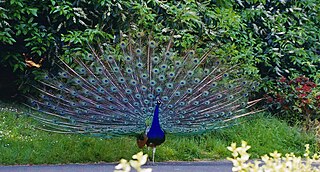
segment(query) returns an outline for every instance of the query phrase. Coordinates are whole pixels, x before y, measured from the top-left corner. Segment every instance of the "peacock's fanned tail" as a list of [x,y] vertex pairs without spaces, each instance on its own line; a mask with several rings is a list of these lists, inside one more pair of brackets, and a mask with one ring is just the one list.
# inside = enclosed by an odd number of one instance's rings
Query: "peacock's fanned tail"
[[258,86],[257,82],[250,81],[241,76],[241,71],[237,65],[231,66],[214,57],[212,47],[200,53],[197,49],[184,51],[175,49],[171,40],[167,45],[157,42],[148,37],[141,36],[134,39],[129,38],[117,44],[104,44],[93,47],[89,45],[90,53],[84,56],[74,57],[70,63],[61,60],[59,75],[49,74],[44,76],[39,85],[33,86],[40,92],[40,96],[31,96],[29,106],[41,112],[31,115],[43,123],[44,130],[66,133],[83,133],[100,134],[108,136],[139,133],[145,130],[147,121],[151,120],[156,103],[156,97],[160,98],[162,104],[159,110],[159,118],[161,126],[167,133],[194,134],[229,126],[236,124],[238,118],[257,112],[246,110],[260,100],[248,101],[248,94]]

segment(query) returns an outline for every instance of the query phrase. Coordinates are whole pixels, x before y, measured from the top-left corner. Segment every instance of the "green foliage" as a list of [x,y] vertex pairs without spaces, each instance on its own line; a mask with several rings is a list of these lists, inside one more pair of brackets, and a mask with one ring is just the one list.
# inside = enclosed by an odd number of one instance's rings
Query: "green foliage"
[[[301,1],[293,1],[260,1],[242,3],[238,2],[239,4],[237,11],[241,12],[242,19],[245,23],[247,27],[247,33],[251,34],[253,41],[252,40],[253,52],[258,60],[258,68],[259,66],[261,76],[267,80],[271,79],[275,80],[277,76],[281,75],[290,76],[297,76],[304,75],[318,81],[320,63],[320,51],[319,47],[320,32],[319,28],[320,24],[319,9],[320,2],[315,0]],[[266,90],[271,87],[265,87]],[[271,83],[268,84],[276,84],[275,82]]]
[[58,57],[65,59],[69,58],[72,52],[80,49],[85,52],[88,48],[88,43],[93,44],[109,41],[119,42],[123,33],[134,33],[143,31],[159,40],[168,40],[168,36],[173,36],[175,45],[184,49],[193,47],[195,43],[206,45],[214,44],[217,48],[214,56],[224,59],[230,57],[233,63],[241,66],[246,72],[248,76],[264,80],[262,85],[266,92],[273,89],[276,84],[276,78],[281,75],[290,77],[304,75],[319,83],[320,53],[319,45],[320,35],[320,1],[314,0],[270,1],[262,0],[238,1],[207,0],[197,1],[190,0],[176,1],[141,0],[129,1],[122,0],[118,1],[101,0],[85,1],[64,0],[60,1],[53,0],[47,1],[12,0],[8,1],[1,1],[0,16],[0,47],[4,50],[0,52],[1,62],[10,67],[20,76],[19,83],[26,83],[31,82],[25,76],[31,73],[35,75],[44,72],[37,69],[30,69],[26,67],[24,60],[29,57],[36,63],[40,63],[40,59],[45,59],[41,62],[42,68],[52,70],[52,66],[58,61]]
[[[50,62],[56,61],[57,55],[63,55],[64,51],[68,51],[73,48],[86,47],[88,42],[98,42],[110,39],[115,35],[115,39],[119,39],[121,32],[126,32],[131,29],[140,30],[142,29],[152,33],[160,39],[166,39],[161,36],[174,34],[177,39],[175,43],[184,48],[192,46],[194,42],[201,40],[204,35],[209,35],[211,40],[216,35],[212,33],[214,26],[224,21],[216,17],[214,7],[218,6],[222,8],[231,3],[207,1],[200,2],[190,1],[173,1],[169,2],[152,0],[148,1],[119,1],[115,2],[98,0],[94,1],[32,1],[12,0],[1,2],[0,15],[1,21],[0,27],[4,30],[0,32],[1,45],[5,50],[0,55],[4,57],[1,62],[4,62],[18,73],[23,73],[27,69],[24,63],[25,58],[32,58],[35,63],[39,62],[41,58],[44,58],[44,68],[52,66]],[[227,27],[234,25],[231,18]],[[216,10],[222,15],[227,12]],[[226,11],[234,14],[231,9]],[[219,20],[216,24],[213,20]]]
[[278,81],[276,89],[270,92],[270,97],[268,97],[268,101],[270,104],[271,109],[276,114],[282,118],[294,123],[303,121],[305,125],[308,129],[310,121],[319,120],[320,110],[319,112],[320,104],[320,91],[319,86],[307,77],[301,76],[290,80],[284,77],[283,77]]

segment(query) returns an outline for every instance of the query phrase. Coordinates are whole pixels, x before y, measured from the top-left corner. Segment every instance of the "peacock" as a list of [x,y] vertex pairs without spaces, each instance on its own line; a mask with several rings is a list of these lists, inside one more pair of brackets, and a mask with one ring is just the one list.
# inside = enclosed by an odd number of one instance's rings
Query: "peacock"
[[33,86],[40,94],[28,95],[29,101],[28,106],[41,112],[30,114],[36,119],[42,122],[42,130],[61,133],[68,133],[89,134],[102,137],[109,137],[125,135],[137,135],[137,145],[141,148],[146,145],[153,149],[153,162],[156,147],[164,142],[166,133],[172,133],[180,135],[191,134],[198,134],[238,124],[238,118],[256,113],[258,110],[247,110],[261,100],[248,101],[249,93],[258,87],[259,83],[246,77],[240,65],[230,65],[227,59],[220,59],[214,54],[215,46],[207,44],[195,44],[189,48],[182,48],[176,45],[174,36],[168,36],[168,39],[156,39],[149,35],[140,32],[135,35],[123,34],[113,41],[105,43],[88,44],[88,51],[80,53],[75,53],[73,57],[67,60],[62,58],[57,71],[48,72]]

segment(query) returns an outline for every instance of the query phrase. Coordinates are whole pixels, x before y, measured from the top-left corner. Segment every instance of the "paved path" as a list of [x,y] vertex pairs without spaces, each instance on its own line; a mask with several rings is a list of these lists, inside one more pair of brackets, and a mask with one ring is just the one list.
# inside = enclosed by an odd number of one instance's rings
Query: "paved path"
[[[108,163],[102,164],[81,164],[59,165],[50,165],[18,166],[0,166],[0,172],[113,172],[114,168],[116,164]],[[142,167],[151,167],[153,170],[153,172],[211,172],[230,172],[232,167],[231,163],[227,161],[216,161],[214,162],[160,162],[153,164],[148,164]]]

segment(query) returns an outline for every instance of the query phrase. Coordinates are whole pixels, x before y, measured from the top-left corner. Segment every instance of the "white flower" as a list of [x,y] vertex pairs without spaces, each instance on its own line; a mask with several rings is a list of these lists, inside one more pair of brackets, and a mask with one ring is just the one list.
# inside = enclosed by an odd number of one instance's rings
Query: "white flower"
[[132,169],[131,168],[127,160],[123,159],[121,159],[119,164],[114,168],[117,169],[113,171],[115,172],[128,172]]
[[147,156],[147,154],[143,155],[143,152],[141,152],[137,153],[138,154],[132,156],[132,158],[135,160],[130,160],[130,162],[129,162],[131,166],[135,169],[136,169],[137,172],[150,172],[153,170],[150,168],[142,169],[141,166],[145,164],[147,161],[148,154]]

